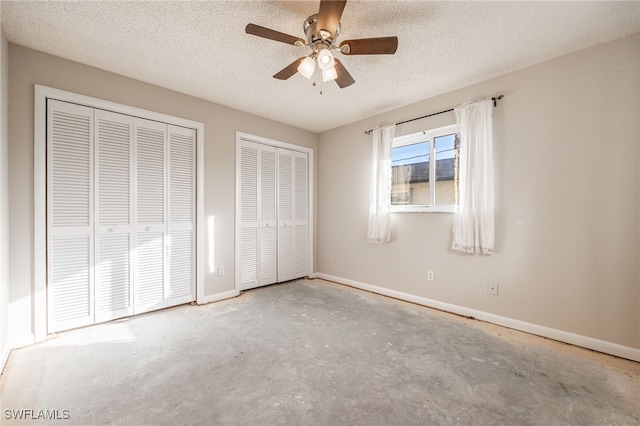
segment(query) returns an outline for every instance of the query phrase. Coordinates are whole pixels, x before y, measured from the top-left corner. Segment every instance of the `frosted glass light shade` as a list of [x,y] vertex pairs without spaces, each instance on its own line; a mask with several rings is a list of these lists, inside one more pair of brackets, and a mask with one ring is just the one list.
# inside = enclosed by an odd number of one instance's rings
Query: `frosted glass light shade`
[[311,77],[313,73],[315,68],[315,64],[314,60],[310,57],[306,57],[300,64],[297,69],[299,73],[307,79]]
[[318,52],[317,60],[319,68],[323,71],[333,68],[335,64],[335,60],[330,50],[328,49],[323,49]]
[[322,71],[323,82],[327,82],[335,80],[337,77],[337,73],[334,67]]

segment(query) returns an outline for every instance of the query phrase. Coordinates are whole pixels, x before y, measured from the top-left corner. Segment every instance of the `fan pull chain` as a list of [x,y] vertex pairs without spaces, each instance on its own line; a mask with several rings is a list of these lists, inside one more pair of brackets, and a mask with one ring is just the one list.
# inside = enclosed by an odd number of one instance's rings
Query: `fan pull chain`
[[[316,82],[314,81],[313,80],[312,86],[315,87],[317,86]],[[323,93],[322,88],[320,88],[319,93],[321,96]]]
[[[314,79],[312,86],[315,87],[318,85],[316,83]],[[321,90],[317,93],[320,93],[322,96],[322,88],[319,89]]]

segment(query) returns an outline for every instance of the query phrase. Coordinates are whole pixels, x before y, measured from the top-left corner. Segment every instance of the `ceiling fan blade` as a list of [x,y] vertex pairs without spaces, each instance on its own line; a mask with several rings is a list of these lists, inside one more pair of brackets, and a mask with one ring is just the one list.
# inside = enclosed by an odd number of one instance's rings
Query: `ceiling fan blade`
[[277,73],[272,77],[282,80],[286,80],[292,76],[296,73],[300,64],[306,57],[300,57],[292,63]]
[[351,85],[356,82],[353,78],[343,65],[338,59],[335,59],[335,68],[337,75],[336,82],[340,88],[344,88]]
[[363,39],[345,40],[340,45],[341,52],[347,55],[385,54],[393,54],[396,52],[398,44],[398,39],[395,35],[391,37],[367,38]]
[[287,44],[296,45],[296,41],[303,45],[306,43],[303,39],[283,33],[267,28],[249,23],[245,29],[246,33],[260,37],[277,41],[282,42]]
[[336,35],[336,30],[339,24],[347,0],[321,0],[319,8],[317,24],[316,28],[319,30],[324,30],[330,33],[332,40]]

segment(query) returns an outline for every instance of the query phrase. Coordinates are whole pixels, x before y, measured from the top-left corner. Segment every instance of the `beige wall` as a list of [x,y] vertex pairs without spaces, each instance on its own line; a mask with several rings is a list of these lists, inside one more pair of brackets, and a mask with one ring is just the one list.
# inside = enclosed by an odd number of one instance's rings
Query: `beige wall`
[[9,294],[9,251],[9,207],[8,136],[8,42],[0,25],[0,372],[4,365],[5,359],[8,355],[9,345],[8,324]]
[[[215,215],[216,265],[226,266],[226,276],[205,275],[205,294],[209,295],[234,289],[234,147],[236,130],[316,149],[317,189],[315,271],[383,287],[640,349],[640,154],[639,109],[640,39],[637,35],[589,49],[320,134],[308,132],[151,85],[10,44],[3,37],[1,48],[0,126],[0,226],[6,230],[6,152],[9,161],[10,289],[4,276],[0,277],[0,324],[4,323],[4,298],[9,290],[10,337],[21,342],[32,333],[33,253],[33,83],[40,84],[205,123],[205,216]],[[390,123],[451,107],[465,101],[503,93],[505,97],[494,111],[497,194],[497,252],[491,257],[468,256],[450,252],[451,214],[398,213],[393,215],[393,243],[383,246],[366,245],[371,140],[362,132],[376,125]],[[453,113],[399,126],[397,136],[454,123]],[[488,296],[486,283],[499,282],[500,296]],[[6,260],[6,231],[0,235],[0,261]],[[435,270],[435,283],[426,282],[426,269]],[[0,327],[0,355],[5,341]]]
[[[204,165],[205,218],[215,216],[215,265],[225,266],[226,276],[219,277],[205,269],[205,296],[234,290],[235,136],[239,131],[316,149],[318,138],[316,134],[155,86],[14,45],[9,44],[10,108],[9,114],[10,208],[11,231],[10,312],[12,337],[18,341],[25,339],[33,332],[32,313],[33,263],[33,110],[34,83],[149,110],[202,122],[205,126]],[[209,256],[205,250],[205,260]]]
[[[630,347],[640,349],[640,292],[639,119],[640,34],[579,52],[320,134],[318,204],[319,220],[317,270],[322,273],[348,279]],[[368,129],[449,108],[463,102],[501,94],[506,95],[494,110],[496,193],[496,252],[490,257],[457,254],[450,250],[452,214],[397,213],[392,216],[394,242],[385,246],[366,244],[371,146],[371,138],[362,132]],[[397,127],[396,136],[454,123],[454,113],[449,113]],[[487,295],[488,282],[499,282],[499,296]],[[427,269],[435,270],[435,283],[426,282]]]

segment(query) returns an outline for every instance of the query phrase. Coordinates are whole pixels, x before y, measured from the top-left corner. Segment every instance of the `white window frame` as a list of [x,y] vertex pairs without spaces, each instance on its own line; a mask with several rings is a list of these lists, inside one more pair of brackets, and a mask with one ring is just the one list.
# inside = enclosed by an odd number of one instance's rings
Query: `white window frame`
[[[460,132],[458,124],[454,124],[438,128],[393,138],[392,148],[395,148],[427,141],[429,144],[430,159],[437,160],[435,156],[435,146],[434,142],[435,138]],[[435,205],[435,185],[430,185],[430,205],[391,205],[391,213],[411,212],[432,213],[454,213],[456,209],[457,205],[453,204],[449,205]],[[429,182],[436,182],[436,167],[429,167]]]

